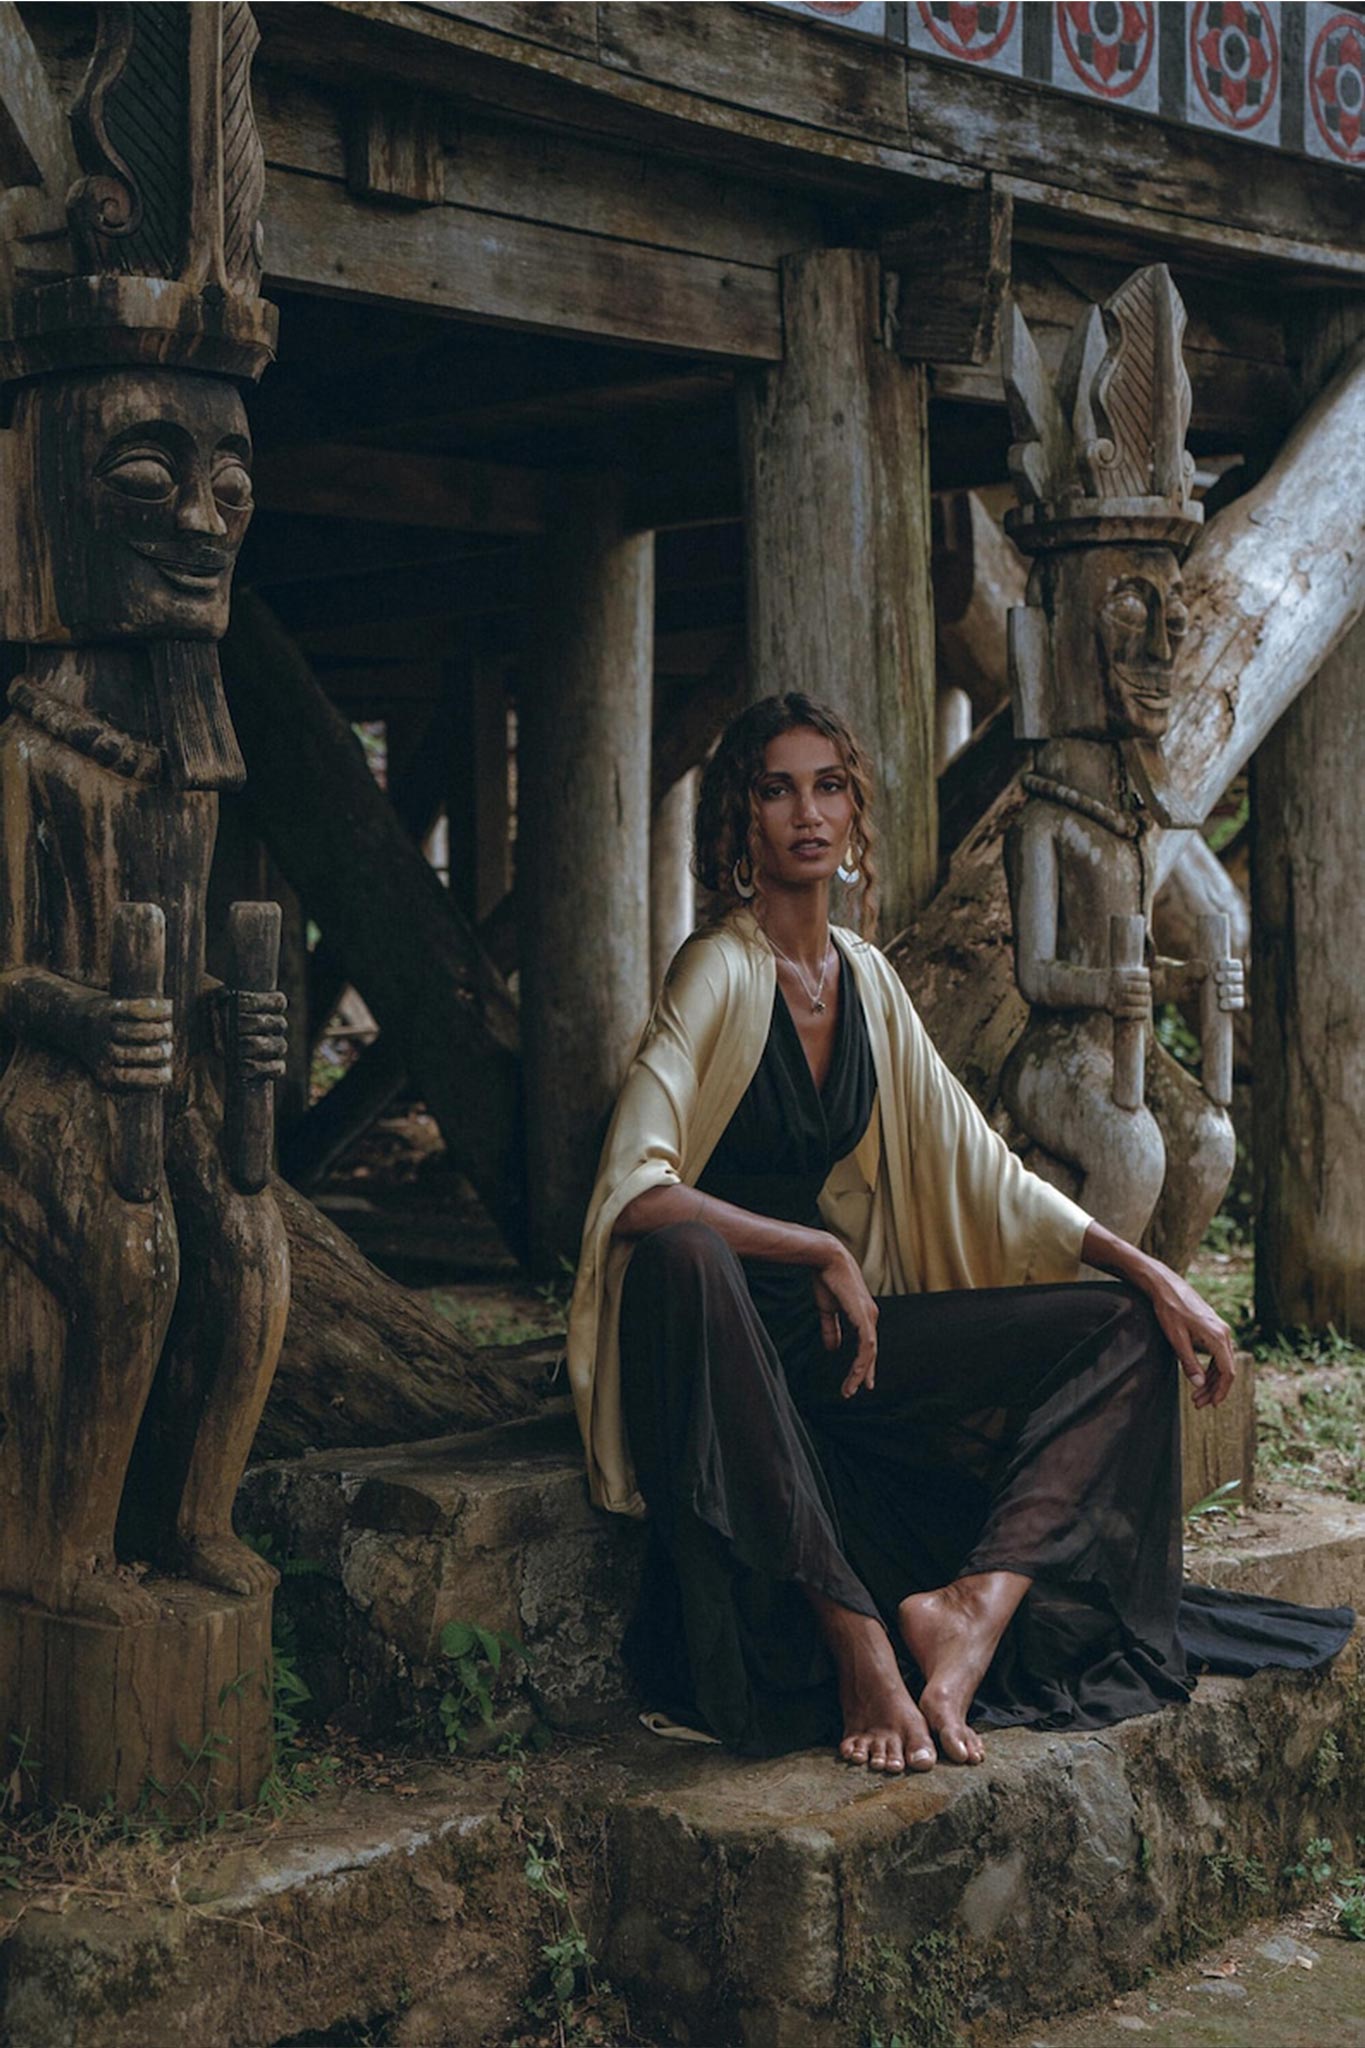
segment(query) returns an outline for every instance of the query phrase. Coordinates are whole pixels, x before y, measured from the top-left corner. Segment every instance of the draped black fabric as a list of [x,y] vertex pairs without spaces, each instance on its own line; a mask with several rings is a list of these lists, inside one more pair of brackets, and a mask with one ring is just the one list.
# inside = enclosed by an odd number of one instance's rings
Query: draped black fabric
[[[810,1269],[738,1259],[711,1228],[691,1223],[651,1233],[635,1247],[620,1311],[623,1395],[630,1446],[652,1524],[645,1583],[624,1651],[647,1702],[749,1754],[771,1754],[833,1739],[840,1732],[835,1675],[803,1588],[884,1620],[899,1650],[896,1609],[907,1595],[976,1571],[1014,1569],[1033,1581],[981,1688],[971,1718],[980,1725],[1102,1726],[1188,1696],[1193,1669],[1309,1668],[1334,1656],[1351,1628],[1348,1610],[1312,1610],[1180,1585],[1179,1372],[1144,1298],[1116,1283],[1086,1283],[889,1297],[881,1300],[876,1385],[845,1401],[839,1390],[857,1343],[823,1349]],[[759,1214],[819,1227],[817,1196],[832,1165],[854,1149],[874,1108],[875,1078],[857,988],[843,963],[834,1059],[819,1091],[779,988],[763,1060],[699,1183],[704,1191]],[[921,1677],[901,1650],[912,1691]]]

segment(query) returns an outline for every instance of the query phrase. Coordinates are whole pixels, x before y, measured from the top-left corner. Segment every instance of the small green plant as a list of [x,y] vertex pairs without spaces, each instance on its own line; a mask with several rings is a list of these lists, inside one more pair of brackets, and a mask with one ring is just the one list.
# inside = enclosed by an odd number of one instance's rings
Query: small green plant
[[1334,1731],[1329,1729],[1324,1735],[1314,1755],[1311,1773],[1312,1784],[1321,1793],[1325,1793],[1339,1781],[1342,1764],[1342,1754],[1340,1744]]
[[[862,2036],[870,2048],[957,2048],[961,2040],[959,2023],[965,2001],[966,1984],[960,1947],[952,1933],[933,1929],[904,1952],[883,1937],[873,1942],[870,1958],[854,1973]],[[895,2014],[895,2030],[888,2036],[881,2032],[882,2016],[889,2010]]]
[[1205,1866],[1215,1884],[1221,1889],[1231,1889],[1239,1894],[1257,1896],[1269,1894],[1271,1887],[1265,1867],[1261,1859],[1228,1852],[1207,1854],[1204,1859]]
[[1319,1891],[1332,1881],[1334,1873],[1334,1846],[1330,1838],[1314,1837],[1308,1842],[1298,1860],[1284,1867],[1283,1875],[1288,1879],[1310,1885]]
[[516,1639],[472,1623],[453,1621],[445,1625],[440,1636],[441,1653],[452,1663],[451,1681],[438,1704],[439,1723],[448,1749],[452,1754],[466,1746],[474,1726],[492,1727],[494,1720],[492,1685],[508,1655],[525,1661],[527,1651]]
[[1190,1507],[1186,1512],[1185,1519],[1187,1523],[1203,1520],[1213,1520],[1231,1513],[1237,1512],[1241,1505],[1240,1498],[1241,1479],[1235,1478],[1225,1482]]
[[1337,1910],[1336,1926],[1346,1939],[1354,1941],[1365,1941],[1365,1873],[1357,1872],[1345,1878],[1339,1891],[1332,1893],[1332,1903]]

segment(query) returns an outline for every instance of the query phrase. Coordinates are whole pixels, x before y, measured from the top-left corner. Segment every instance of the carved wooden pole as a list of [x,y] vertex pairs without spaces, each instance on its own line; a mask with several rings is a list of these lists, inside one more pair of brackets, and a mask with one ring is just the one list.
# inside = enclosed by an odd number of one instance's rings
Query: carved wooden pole
[[899,930],[932,894],[936,873],[935,676],[925,371],[884,344],[881,321],[881,263],[874,253],[854,250],[821,250],[787,258],[782,265],[785,360],[740,380],[739,417],[748,550],[749,691],[752,698],[798,689],[846,713],[876,765],[882,931]]
[[[21,653],[0,735],[0,1019],[12,1048],[0,1108],[0,1733],[26,1744],[47,1798],[131,1806],[154,1780],[195,1810],[254,1802],[271,1759],[270,1598],[276,1575],[232,1530],[233,1499],[278,1356],[289,1299],[288,1249],[268,1178],[271,1082],[283,1071],[284,1011],[267,947],[223,988],[205,974],[205,898],[221,790],[239,785],[243,767],[223,698],[215,644],[226,627],[232,570],[251,513],[250,440],[239,388],[273,358],[275,311],[261,299],[256,231],[264,168],[248,95],[256,32],[246,0],[217,7],[102,7],[90,67],[70,122],[70,154],[55,139],[65,130],[14,8],[3,11],[5,121],[22,102],[43,204],[0,208],[0,232],[60,207],[66,224],[40,265],[0,263],[0,379],[14,387],[0,440],[0,635]],[[211,1067],[221,1045],[233,1113],[227,1142]],[[238,920],[279,930],[276,907],[239,905]],[[63,253],[77,274],[52,280]]]
[[[1256,1189],[1256,1312],[1267,1334],[1295,1325],[1358,1337],[1365,1328],[1365,1044],[1365,806],[1365,623],[1355,623],[1261,745],[1253,764],[1253,956],[1254,1158]],[[1303,376],[1309,390],[1328,382],[1365,333],[1365,312],[1353,301],[1322,307],[1304,333]],[[1347,474],[1358,521],[1361,498],[1358,437]],[[1309,491],[1326,497],[1338,481],[1325,459]]]
[[518,727],[518,902],[531,1258],[536,1270],[548,1273],[576,1251],[606,1118],[647,1012],[650,777],[654,569],[652,535],[629,532],[624,483],[605,477],[562,490],[543,543],[534,645],[528,652]]

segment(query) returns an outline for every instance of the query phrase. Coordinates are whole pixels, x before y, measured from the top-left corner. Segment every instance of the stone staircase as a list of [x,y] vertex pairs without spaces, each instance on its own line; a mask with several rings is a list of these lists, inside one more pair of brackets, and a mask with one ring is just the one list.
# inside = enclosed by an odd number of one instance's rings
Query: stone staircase
[[[388,1450],[320,1455],[256,1470],[243,1491],[240,1522],[310,1569],[284,1581],[307,1675],[328,1709],[374,1732],[430,1717],[443,1682],[438,1637],[447,1620],[476,1621],[522,1640],[530,1662],[499,1703],[567,1730],[546,1753],[403,1765],[400,1787],[327,1794],[278,1825],[187,1852],[173,1897],[110,1911],[84,1902],[29,1910],[0,1954],[0,2035],[16,2048],[279,2048],[365,2039],[403,2048],[481,2048],[527,2030],[523,2001],[557,1923],[526,1879],[527,1844],[555,1845],[589,1946],[627,2002],[638,2042],[722,2048],[857,2048],[898,2035],[907,2048],[989,2043],[1034,2017],[1095,2002],[1162,1962],[1296,1896],[1292,1869],[1310,1839],[1332,1837],[1344,1861],[1364,1823],[1365,1699],[1355,1642],[1326,1676],[1204,1680],[1190,1707],[1097,1733],[997,1732],[983,1766],[882,1783],[819,1752],[758,1763],[652,1740],[636,1726],[614,1658],[639,1565],[642,1531],[588,1509],[570,1417],[558,1410],[496,1431]],[[1247,1516],[1196,1546],[1194,1575],[1333,1605],[1365,1595],[1365,1508],[1303,1500],[1281,1515]]]

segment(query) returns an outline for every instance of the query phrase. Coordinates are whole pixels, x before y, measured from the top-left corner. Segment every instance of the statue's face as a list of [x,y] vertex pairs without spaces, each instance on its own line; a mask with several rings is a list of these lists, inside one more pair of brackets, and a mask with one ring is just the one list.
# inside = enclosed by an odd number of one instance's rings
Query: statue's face
[[1052,726],[1057,733],[1159,742],[1167,731],[1172,701],[1175,660],[1187,624],[1178,559],[1172,547],[1151,543],[1081,547],[1056,556],[1050,562],[1056,695]]
[[1096,611],[1096,636],[1111,734],[1158,742],[1165,736],[1170,716],[1175,662],[1187,624],[1179,565],[1173,550],[1158,545],[1123,550],[1125,568],[1111,579]]
[[243,405],[235,387],[223,380],[182,371],[151,368],[89,373],[43,384],[32,393],[16,423],[30,439],[25,469],[34,489],[57,629],[49,636],[78,642],[138,638],[218,639],[227,628],[232,571],[251,515],[250,442]]

